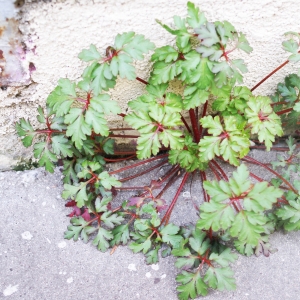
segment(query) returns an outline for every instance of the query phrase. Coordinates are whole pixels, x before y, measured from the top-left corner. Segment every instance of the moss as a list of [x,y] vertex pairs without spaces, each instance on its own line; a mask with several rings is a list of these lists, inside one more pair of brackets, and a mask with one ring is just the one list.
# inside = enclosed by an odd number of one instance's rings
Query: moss
[[38,163],[37,162],[33,162],[32,159],[27,160],[29,161],[25,161],[21,160],[20,163],[13,168],[14,171],[18,171],[31,170],[36,168],[39,167]]

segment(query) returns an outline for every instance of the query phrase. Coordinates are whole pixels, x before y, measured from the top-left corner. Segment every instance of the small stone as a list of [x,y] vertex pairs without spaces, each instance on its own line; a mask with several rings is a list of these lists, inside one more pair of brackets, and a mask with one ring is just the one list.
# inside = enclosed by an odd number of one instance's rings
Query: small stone
[[156,271],[159,270],[159,265],[157,264],[153,264],[152,263],[151,268]]
[[151,276],[151,273],[149,272],[148,272],[144,275],[148,278],[152,277]]
[[137,271],[135,264],[129,264],[128,267],[129,270],[132,271]]
[[18,286],[18,284],[14,286],[12,286],[11,283],[8,287],[7,286],[3,292],[4,297],[5,296],[9,296],[16,292],[18,289],[19,284]]
[[27,240],[31,240],[33,236],[32,235],[29,231],[26,231],[21,234],[21,235],[23,239]]
[[190,192],[184,192],[183,195],[184,198],[190,198]]
[[69,284],[73,282],[73,277],[71,277],[67,279],[67,283]]
[[66,246],[67,245],[65,241],[63,241],[57,244],[59,248],[65,248]]

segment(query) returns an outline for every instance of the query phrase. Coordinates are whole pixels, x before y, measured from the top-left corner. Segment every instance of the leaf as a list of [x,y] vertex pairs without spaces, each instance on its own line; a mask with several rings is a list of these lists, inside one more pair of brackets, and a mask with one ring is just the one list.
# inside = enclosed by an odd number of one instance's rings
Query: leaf
[[284,206],[276,211],[276,215],[282,220],[283,220],[284,229],[288,231],[299,230],[300,228],[300,202],[298,197],[297,199],[293,200],[289,200],[289,204]]
[[177,50],[176,50],[172,47],[168,45],[169,46],[165,46],[155,49],[154,53],[151,57],[151,60],[155,62],[160,61],[164,61],[165,63],[169,63],[177,60],[179,54]]
[[160,246],[157,246],[157,247],[151,250],[145,255],[146,257],[146,263],[149,264],[156,264],[159,260],[158,255],[158,251],[160,248]]
[[235,218],[235,213],[232,207],[228,204],[223,204],[212,201],[203,203],[200,207],[200,219],[197,223],[197,228],[201,229],[205,229],[207,230],[211,227],[213,231],[217,231],[221,229],[224,230],[228,229],[232,224]]
[[239,241],[245,243],[243,244],[248,244],[249,247],[254,248],[257,246],[262,234],[265,231],[262,225],[266,224],[266,218],[261,214],[245,211],[240,211],[237,215],[230,229],[230,233],[232,237],[237,237]]
[[97,246],[98,250],[99,250],[102,252],[106,252],[109,247],[109,240],[113,239],[113,237],[112,233],[105,229],[101,227],[98,230],[98,231],[97,235],[93,241],[93,245]]
[[112,231],[113,236],[114,236],[110,243],[111,246],[120,245],[121,243],[125,246],[128,242],[130,238],[129,235],[129,230],[128,225],[130,224],[126,224],[124,225],[120,225],[115,227]]
[[83,61],[88,62],[94,60],[98,60],[102,57],[101,56],[98,51],[95,45],[91,44],[89,49],[85,49],[83,50],[79,53],[78,58],[82,60]]
[[75,146],[79,149],[81,149],[83,145],[83,141],[87,139],[87,135],[91,135],[91,129],[88,123],[86,123],[83,113],[82,109],[78,108],[71,108],[69,113],[65,117],[65,123],[68,124],[68,128],[66,132],[66,135],[70,137],[75,144]]
[[107,227],[112,228],[116,225],[120,225],[124,218],[116,213],[113,213],[110,211],[102,214],[101,219]]
[[282,43],[283,47],[284,50],[291,53],[296,54],[298,52],[298,48],[299,46],[297,42],[295,40],[291,39],[287,41],[285,41]]
[[236,288],[235,280],[233,277],[233,271],[229,268],[228,267],[222,268],[216,268],[210,267],[207,271],[205,275],[204,280],[209,286],[215,289],[217,288],[217,289],[221,291],[226,290],[235,290]]
[[68,139],[61,135],[56,135],[51,138],[53,152],[57,155],[61,155],[64,157],[68,157],[66,156],[72,157],[73,153],[73,152],[71,149],[71,145]]
[[272,144],[275,140],[275,135],[282,136],[283,132],[281,125],[280,117],[275,113],[270,105],[270,98],[266,97],[259,96],[257,97],[251,97],[247,103],[248,108],[245,109],[245,113],[247,120],[248,124],[251,125],[251,134],[258,134],[258,138],[260,142],[264,142],[268,151],[271,149]]
[[189,109],[197,107],[203,104],[207,101],[209,96],[209,92],[205,91],[206,90],[197,89],[197,87],[193,86],[187,86],[184,91],[184,97],[185,95],[183,102],[184,109],[188,110]]
[[133,243],[129,244],[129,248],[135,253],[142,251],[143,251],[144,254],[148,252],[151,247],[151,241],[152,240],[148,239],[147,240],[140,244],[136,242],[131,242]]
[[103,136],[108,136],[109,134],[109,127],[108,127],[106,119],[104,117],[105,115],[96,111],[91,107],[89,107],[85,115],[85,120],[86,124],[90,125],[90,126],[96,134],[99,134]]
[[200,12],[199,8],[195,7],[195,6],[192,2],[188,2],[187,4],[188,10],[188,16],[187,21],[189,25],[193,28],[198,28],[202,25],[206,23],[206,18],[204,14],[205,13]]
[[219,36],[217,34],[215,26],[213,23],[207,22],[206,25],[202,25],[200,28],[195,30],[198,34],[198,38],[201,40],[201,44],[207,47],[210,47],[215,44],[220,42]]
[[76,218],[72,218],[70,221],[72,225],[67,227],[68,230],[64,233],[64,237],[65,239],[69,239],[73,238],[74,241],[77,241],[80,233],[83,229],[88,223],[81,217],[74,217]]
[[22,142],[25,147],[28,147],[32,145],[32,142],[35,135],[36,134],[32,126],[29,121],[24,119],[25,118],[21,118],[16,124],[16,129],[17,133],[21,138],[22,136]]
[[238,259],[238,255],[234,253],[231,252],[230,248],[227,248],[219,254],[215,253],[211,253],[209,257],[210,260],[215,262],[218,264],[222,267],[226,267],[230,264],[228,263],[233,263],[234,261]]
[[168,224],[160,230],[160,234],[162,235],[162,239],[164,243],[168,243],[170,244],[175,248],[177,248],[179,245],[183,237],[177,234],[179,231],[179,227],[173,224]]
[[73,83],[68,79],[60,79],[58,82],[58,86],[51,92],[47,99],[47,105],[55,112],[57,117],[63,116],[67,114],[70,110],[71,106],[75,100],[76,96],[75,87],[75,83]]
[[121,187],[122,185],[123,184],[114,177],[109,175],[110,174],[106,171],[99,173],[98,177],[100,181],[102,186],[106,189],[110,190],[113,186],[116,187]]
[[199,295],[206,296],[208,292],[207,290],[207,286],[204,282],[201,276],[199,271],[194,274],[194,273],[184,271],[176,277],[176,281],[180,284],[177,288],[179,295],[178,295],[180,300],[187,300],[190,298],[194,299]]
[[75,199],[76,202],[78,207],[80,208],[84,206],[86,200],[87,202],[88,198],[86,191],[87,182],[81,182],[79,186],[75,186],[68,184],[64,184],[64,190],[62,193],[62,197],[65,199],[71,198],[72,199],[76,198]]
[[39,166],[45,166],[45,168],[48,172],[53,173],[54,171],[54,163],[58,161],[58,159],[55,154],[51,152],[48,148],[48,143],[44,142],[39,142],[41,143],[36,143],[34,146],[34,157],[39,159]]

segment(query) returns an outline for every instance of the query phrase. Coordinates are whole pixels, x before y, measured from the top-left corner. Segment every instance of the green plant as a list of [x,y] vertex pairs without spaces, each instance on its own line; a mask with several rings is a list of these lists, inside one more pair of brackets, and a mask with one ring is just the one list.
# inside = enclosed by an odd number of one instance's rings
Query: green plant
[[[208,289],[231,290],[236,287],[229,264],[237,258],[230,248],[232,244],[242,254],[249,255],[262,253],[267,257],[272,251],[267,238],[276,228],[283,227],[287,230],[300,229],[299,181],[292,182],[290,172],[297,172],[299,168],[296,163],[298,146],[291,136],[287,141],[288,147],[274,147],[275,138],[283,135],[282,123],[285,128],[293,124],[292,133],[297,133],[295,126],[299,117],[300,78],[295,74],[289,75],[273,97],[255,96],[251,92],[283,66],[286,62],[271,73],[251,89],[241,85],[247,68],[242,59],[231,59],[231,52],[240,50],[250,54],[252,50],[244,34],[239,32],[228,22],[208,22],[202,12],[188,1],[188,18],[174,17],[173,28],[156,21],[176,38],[176,43],[158,48],[142,35],[129,32],[117,35],[113,46],[108,47],[104,56],[93,45],[79,53],[79,58],[88,63],[82,75],[82,80],[76,83],[66,79],[60,79],[57,86],[47,98],[46,111],[39,107],[37,117],[43,129],[34,129],[28,120],[22,119],[15,125],[25,147],[30,146],[37,135],[34,145],[34,158],[51,173],[59,159],[63,160],[64,187],[63,198],[70,201],[65,205],[73,208],[71,221],[64,238],[76,240],[80,237],[85,243],[91,238],[93,244],[102,251],[129,243],[129,249],[145,254],[147,263],[157,263],[160,252],[162,257],[172,254],[177,258],[176,265],[182,272],[177,276],[179,299],[186,299],[207,294]],[[169,222],[174,207],[183,188],[190,178],[199,178],[203,186],[204,202],[198,207],[199,219],[195,226],[177,226]],[[144,82],[146,93],[127,104],[131,111],[124,115],[116,101],[111,100],[107,91],[115,87],[118,77]],[[281,155],[278,162],[273,162],[273,168],[247,155],[251,148],[288,152],[288,159]],[[133,60],[141,60],[150,51],[154,51],[151,57],[153,65],[148,82],[136,76]],[[163,176],[153,180],[146,186],[130,186],[130,180],[163,166],[169,166]],[[119,115],[130,127],[121,131],[137,130],[138,134],[120,134],[118,128],[110,128],[106,119],[107,115]],[[284,48],[292,53],[288,61],[300,61],[298,34],[289,32],[291,39],[283,43]],[[258,165],[275,176],[269,183],[250,171],[246,164]],[[125,151],[116,150],[115,141],[119,138],[127,138],[136,140],[136,149]],[[137,157],[140,161],[109,172],[105,170],[106,163],[123,161]],[[181,182],[171,202],[167,203],[161,196],[181,177]],[[114,201],[116,194],[128,190],[136,192],[119,206]],[[170,91],[169,83],[174,80],[184,88],[183,96]],[[222,166],[226,163],[237,168],[230,179]],[[137,173],[118,180],[114,175],[129,170]],[[138,171],[150,162],[155,164],[146,170]],[[207,181],[208,174],[213,174],[216,180]],[[286,169],[281,176],[276,168]],[[256,137],[260,145],[252,145]],[[129,186],[123,187],[122,182],[129,182]]]

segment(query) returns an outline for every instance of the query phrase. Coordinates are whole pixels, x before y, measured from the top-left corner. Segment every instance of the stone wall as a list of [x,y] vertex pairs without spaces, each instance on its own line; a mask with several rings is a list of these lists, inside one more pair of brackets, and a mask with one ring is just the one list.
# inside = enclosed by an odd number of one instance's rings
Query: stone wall
[[[77,57],[82,48],[88,48],[91,42],[104,51],[113,42],[115,34],[133,30],[138,33],[143,34],[158,46],[173,43],[174,37],[167,32],[156,23],[155,19],[161,20],[165,23],[171,23],[173,15],[186,16],[186,1],[180,0],[119,0],[111,1],[107,0],[25,1],[16,1],[20,11],[15,11],[11,0],[0,0],[2,17],[1,22],[11,30],[15,30],[14,39],[14,60],[11,66],[20,71],[8,79],[12,69],[8,69],[6,75],[1,74],[0,83],[0,170],[8,169],[22,158],[26,160],[32,155],[32,149],[25,149],[15,134],[14,125],[17,120],[22,117],[29,118],[35,125],[36,107],[40,105],[44,106],[47,96],[55,86],[59,78],[67,77],[74,81],[79,78],[84,66]],[[299,0],[292,0],[213,0],[195,0],[195,4],[205,11],[209,20],[228,20],[240,31],[244,32],[254,50],[250,56],[242,55],[248,65],[249,72],[245,76],[245,85],[251,87],[277,66],[286,60],[287,55],[282,49],[281,44],[284,38],[283,34],[288,31],[299,31]],[[138,82],[129,82],[125,80],[119,80],[116,89],[112,94],[113,99],[118,100],[124,110],[127,102],[143,92],[144,86]],[[295,66],[288,65],[285,69],[279,72],[254,92],[266,95],[273,92],[277,84],[287,73],[292,71]],[[147,60],[137,63],[137,72],[139,77],[147,79],[151,67]],[[5,16],[5,9],[7,14],[13,12],[13,16]],[[4,39],[2,34],[0,48]],[[14,18],[10,22],[7,18]]]

